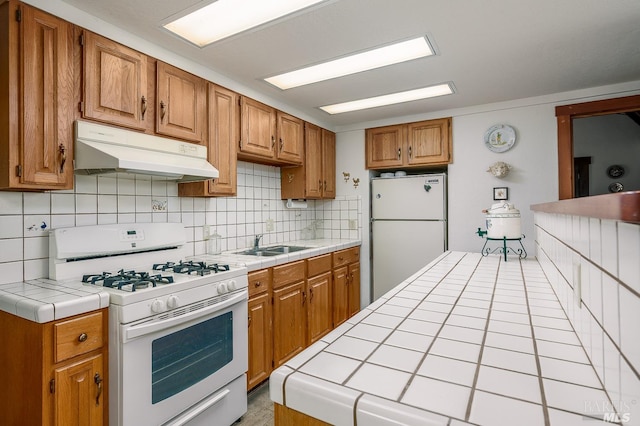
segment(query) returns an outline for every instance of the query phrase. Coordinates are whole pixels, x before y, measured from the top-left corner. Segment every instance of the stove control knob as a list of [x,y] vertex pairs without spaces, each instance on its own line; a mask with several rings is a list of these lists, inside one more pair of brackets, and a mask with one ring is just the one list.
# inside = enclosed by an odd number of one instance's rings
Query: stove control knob
[[219,294],[224,294],[229,292],[229,290],[227,284],[228,283],[223,282],[219,284],[218,285],[217,290]]
[[174,295],[170,295],[167,300],[167,306],[169,309],[173,309],[179,307],[180,305],[180,301],[178,297]]
[[230,280],[228,283],[227,287],[229,291],[235,291],[237,288],[237,284],[235,280]]
[[164,301],[159,299],[155,299],[151,304],[151,311],[155,313],[160,313],[165,311],[166,309],[166,305]]

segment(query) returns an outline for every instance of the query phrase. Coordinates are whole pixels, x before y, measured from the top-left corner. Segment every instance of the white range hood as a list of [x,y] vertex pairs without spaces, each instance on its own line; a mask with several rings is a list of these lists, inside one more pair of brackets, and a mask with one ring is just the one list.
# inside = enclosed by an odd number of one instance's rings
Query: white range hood
[[75,124],[74,170],[76,174],[132,173],[163,177],[180,182],[202,181],[219,177],[219,171],[207,161],[207,150],[205,146],[175,140],[78,120]]

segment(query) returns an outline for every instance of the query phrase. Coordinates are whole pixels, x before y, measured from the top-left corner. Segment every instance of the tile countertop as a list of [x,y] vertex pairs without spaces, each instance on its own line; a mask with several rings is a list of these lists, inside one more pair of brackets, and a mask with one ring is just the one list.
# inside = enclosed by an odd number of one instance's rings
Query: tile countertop
[[72,283],[62,283],[52,280],[43,278],[16,283],[0,284],[0,310],[7,312],[38,323],[44,323],[108,307],[109,303],[109,294],[100,287],[92,287],[84,285],[76,281]]
[[603,412],[612,404],[536,259],[509,259],[506,263],[498,254],[485,257],[478,253],[447,252],[272,373],[270,380],[270,397],[274,402],[333,425],[477,425],[562,426],[602,424]]
[[189,258],[201,260],[210,263],[227,263],[246,267],[249,272],[316,256],[361,245],[361,240],[331,239],[315,239],[311,240],[304,240],[292,241],[281,243],[276,243],[260,246],[261,249],[265,247],[280,245],[299,246],[308,248],[291,253],[274,256],[262,256],[242,255],[237,253],[249,248],[231,250],[217,255],[197,255]]
[[[98,287],[87,286],[75,281],[67,283],[42,278],[23,282],[0,284],[0,310],[19,316],[38,323],[43,323],[80,314],[107,307],[109,303],[109,294]],[[343,249],[361,245],[361,240],[345,240],[317,239],[288,242],[281,244],[309,247],[307,249],[292,253],[269,257],[240,255],[236,253],[245,249],[239,249],[215,255],[199,255],[190,257],[212,263],[228,263],[247,267],[248,271],[256,270]]]

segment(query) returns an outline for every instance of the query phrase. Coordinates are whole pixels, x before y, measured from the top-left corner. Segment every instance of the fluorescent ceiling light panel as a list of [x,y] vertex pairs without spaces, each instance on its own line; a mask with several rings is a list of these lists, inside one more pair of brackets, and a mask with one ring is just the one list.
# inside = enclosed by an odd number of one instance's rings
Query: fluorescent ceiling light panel
[[377,107],[412,101],[434,97],[452,94],[453,90],[450,84],[447,83],[438,85],[407,91],[347,102],[319,107],[330,115]]
[[275,1],[255,0],[218,0],[185,16],[164,25],[164,27],[170,31],[200,47],[203,47],[214,42],[244,31],[321,2],[326,0],[279,0]]
[[338,59],[264,79],[283,90],[356,73],[433,55],[433,51],[425,37],[418,38],[382,47]]

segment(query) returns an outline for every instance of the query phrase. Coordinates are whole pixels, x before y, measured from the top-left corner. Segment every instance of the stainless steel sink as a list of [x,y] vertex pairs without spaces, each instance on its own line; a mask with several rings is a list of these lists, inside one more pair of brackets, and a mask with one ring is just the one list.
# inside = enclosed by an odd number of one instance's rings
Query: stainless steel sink
[[273,246],[263,247],[256,249],[247,249],[242,251],[236,252],[236,254],[256,256],[276,256],[282,254],[290,253],[308,249],[309,247],[300,246],[278,245]]

